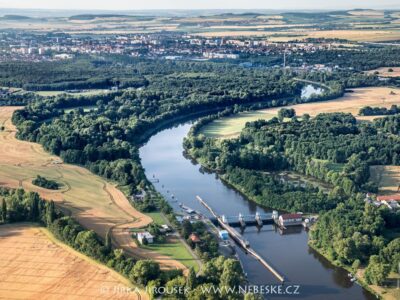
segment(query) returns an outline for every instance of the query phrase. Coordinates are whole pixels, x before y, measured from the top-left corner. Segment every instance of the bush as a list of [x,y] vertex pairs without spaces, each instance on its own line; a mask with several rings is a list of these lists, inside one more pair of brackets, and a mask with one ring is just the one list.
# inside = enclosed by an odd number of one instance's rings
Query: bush
[[31,183],[37,186],[48,189],[55,190],[59,189],[60,186],[56,181],[47,179],[46,178],[39,175],[37,175],[37,177]]

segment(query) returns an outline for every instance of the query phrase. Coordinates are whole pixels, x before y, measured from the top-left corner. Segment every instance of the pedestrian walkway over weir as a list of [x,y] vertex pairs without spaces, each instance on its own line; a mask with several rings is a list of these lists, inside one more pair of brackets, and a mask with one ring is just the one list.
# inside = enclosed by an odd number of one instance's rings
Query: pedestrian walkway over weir
[[276,217],[277,219],[277,212],[269,213],[261,213],[257,212],[256,214],[250,215],[245,215],[240,213],[239,215],[235,216],[229,216],[221,215],[221,219],[224,223],[229,225],[233,227],[237,227],[239,226],[243,227],[250,226],[262,226],[265,224],[273,224],[275,219]]
[[[224,222],[222,217],[215,213],[213,209],[199,196],[196,196],[197,200],[204,206],[208,209],[213,216],[218,222],[220,226],[228,232],[231,238],[235,241],[246,251],[254,257],[264,266],[277,278],[282,282],[284,282],[284,277],[276,270],[264,259],[254,250],[250,248],[250,243],[241,235],[227,223]],[[272,219],[272,213],[271,216]]]

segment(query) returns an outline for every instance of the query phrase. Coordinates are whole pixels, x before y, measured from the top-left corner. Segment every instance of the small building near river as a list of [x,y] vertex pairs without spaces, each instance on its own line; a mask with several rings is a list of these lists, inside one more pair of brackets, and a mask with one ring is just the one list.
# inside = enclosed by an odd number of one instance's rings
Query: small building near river
[[293,213],[291,214],[283,214],[279,216],[278,223],[281,227],[291,226],[302,225],[302,214],[297,213]]

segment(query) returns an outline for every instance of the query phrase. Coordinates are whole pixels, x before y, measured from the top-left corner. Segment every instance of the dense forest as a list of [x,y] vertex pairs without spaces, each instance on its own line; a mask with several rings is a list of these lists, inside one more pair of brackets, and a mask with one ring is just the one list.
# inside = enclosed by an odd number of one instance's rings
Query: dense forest
[[375,69],[381,67],[390,67],[399,66],[399,62],[398,58],[400,54],[400,49],[397,47],[383,47],[375,46],[377,47],[370,46],[372,47],[359,47],[356,49],[321,51],[306,53],[300,56],[295,54],[292,59],[294,63],[299,62],[306,62],[310,64],[323,64],[333,66],[339,66],[342,68],[350,68],[359,71],[363,71]]
[[0,86],[17,87],[32,91],[43,90],[64,90],[106,88],[117,86],[122,88],[131,87],[139,87],[147,85],[147,81],[143,76],[139,74],[140,71],[131,67],[122,64],[116,64],[113,60],[109,60],[100,58],[90,58],[86,56],[82,56],[70,61],[39,62],[35,63],[19,61],[3,62],[0,65]]
[[[400,117],[396,116],[389,120],[372,123],[357,123],[355,118],[350,114],[335,113],[337,114],[321,114],[312,119],[304,118],[300,121],[294,116],[290,122],[281,121],[277,118],[267,121],[261,120],[247,124],[239,138],[221,141],[192,134],[185,142],[185,146],[195,158],[201,158],[201,161],[211,168],[220,170],[229,174],[239,168],[252,170],[273,172],[283,170],[292,170],[322,180],[340,188],[340,193],[347,195],[360,191],[371,192],[376,192],[376,187],[369,179],[369,165],[375,165],[400,164],[400,150],[399,137],[387,132],[387,128],[391,128],[392,124],[397,124]],[[283,108],[279,113],[283,118],[291,114]],[[266,187],[269,183],[264,180]]]
[[321,215],[315,227],[311,232],[310,244],[320,250],[332,260],[344,265],[350,266],[355,274],[360,266],[366,266],[365,273],[365,279],[368,284],[375,284],[382,285],[390,271],[398,272],[398,266],[400,262],[400,237],[394,238],[389,232],[398,230],[400,227],[400,212],[394,213],[383,207],[378,209],[374,206],[363,201],[363,194],[353,195],[345,202],[339,204],[336,208]]
[[18,93],[10,94],[6,92],[7,93],[2,93],[1,87],[0,90],[0,106],[23,106],[28,104],[28,103],[44,98],[31,92],[29,93],[25,93],[22,95]]
[[[255,70],[243,70],[235,74],[227,70],[216,76],[209,74],[172,74],[168,76],[155,77],[145,89],[115,92],[102,95],[81,97],[62,95],[51,98],[43,98],[30,104],[23,110],[15,112],[13,122],[18,126],[18,137],[42,144],[46,150],[60,156],[66,162],[84,165],[95,173],[118,182],[122,185],[128,185],[132,192],[145,183],[145,177],[138,158],[137,146],[147,137],[146,133],[173,119],[204,111],[222,109],[227,106],[264,101],[270,105],[284,105],[290,96],[294,97],[300,93],[301,83],[292,80],[294,75],[290,73],[285,74],[280,71],[270,72]],[[88,110],[78,109],[84,107],[94,107]],[[65,114],[67,108],[72,108]]]
[[53,62],[50,69],[50,62],[33,64],[32,68],[22,62],[6,67],[0,72],[9,84],[21,85],[26,83],[51,84],[61,81],[71,81],[68,77],[86,76],[91,79],[103,69],[111,69],[107,74],[123,77],[128,74],[139,74],[146,78],[146,84],[138,89],[122,90],[106,94],[90,96],[62,95],[47,98],[41,97],[36,98],[27,105],[24,110],[18,111],[13,115],[13,122],[17,125],[19,138],[37,142],[43,145],[46,150],[61,157],[66,162],[84,165],[95,173],[128,186],[131,192],[145,184],[145,177],[139,161],[137,146],[145,140],[151,132],[175,119],[212,111],[221,111],[227,107],[234,107],[234,112],[245,109],[241,105],[272,107],[304,102],[329,99],[342,95],[346,87],[361,85],[371,85],[380,83],[375,76],[353,75],[347,74],[325,75],[317,73],[301,77],[307,80],[319,80],[327,87],[322,95],[308,99],[300,98],[300,92],[304,83],[296,79],[297,74],[286,70],[271,70],[259,68],[244,68],[223,63],[173,62],[165,62],[144,60],[122,57],[109,58],[101,60],[97,58],[80,57],[68,62]]
[[[175,299],[203,299],[205,288],[238,286],[244,282],[244,277],[242,269],[238,261],[220,256],[215,258],[209,258],[203,269],[201,274],[197,276],[191,268],[185,279],[181,270],[162,271],[156,262],[149,260],[136,260],[125,256],[122,250],[112,248],[110,232],[108,233],[104,241],[93,231],[83,229],[73,218],[63,215],[55,206],[54,201],[45,201],[36,193],[25,191],[21,189],[11,190],[0,188],[0,214],[1,224],[27,221],[41,224],[54,234],[56,238],[67,244],[76,250],[102,263],[122,274],[135,284],[142,286],[147,286],[149,291],[152,291],[152,287],[160,287],[164,286],[170,291],[174,291],[173,287],[188,288],[190,293],[182,293],[166,295]],[[243,299],[244,295],[232,292],[226,289],[225,293],[212,295],[213,299]],[[200,230],[194,228],[190,230]]]
[[[395,272],[400,259],[399,250],[400,238],[394,239],[390,232],[400,229],[400,212],[393,212],[386,208],[379,208],[364,202],[365,192],[377,192],[376,183],[370,181],[369,165],[400,165],[400,140],[399,134],[400,114],[377,120],[371,123],[360,123],[350,114],[341,113],[321,114],[314,118],[304,115],[300,120],[293,109],[281,109],[278,114],[279,118],[248,123],[237,139],[221,140],[208,138],[199,133],[199,128],[213,119],[212,115],[203,119],[193,127],[189,135],[184,142],[185,149],[204,165],[219,172],[222,179],[226,181],[251,199],[267,207],[292,211],[320,212],[320,219],[312,231],[310,243],[330,258],[341,264],[352,265],[355,270],[361,265],[367,265],[365,277],[368,283],[382,284],[391,269]],[[284,180],[279,173],[283,171],[294,171],[299,174],[315,178],[332,186],[328,192],[322,186],[318,188],[312,185],[303,186],[289,180]]]

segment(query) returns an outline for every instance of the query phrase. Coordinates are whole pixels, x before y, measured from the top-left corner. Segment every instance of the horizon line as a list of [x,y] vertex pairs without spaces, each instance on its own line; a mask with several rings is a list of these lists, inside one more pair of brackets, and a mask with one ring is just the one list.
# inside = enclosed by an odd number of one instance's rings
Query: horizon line
[[252,11],[256,10],[267,11],[328,11],[340,11],[363,10],[400,10],[400,5],[397,7],[393,7],[392,8],[390,4],[388,7],[372,8],[371,7],[365,8],[357,7],[347,8],[343,7],[339,8],[292,8],[261,8],[257,7],[251,8],[153,8],[131,9],[126,9],[122,8],[118,9],[113,9],[81,8],[45,8],[41,7],[37,8],[28,8],[6,7],[0,7],[0,9],[19,10],[37,10],[60,11],[119,11],[178,11],[203,11],[208,10],[213,11],[217,10],[234,11]]

